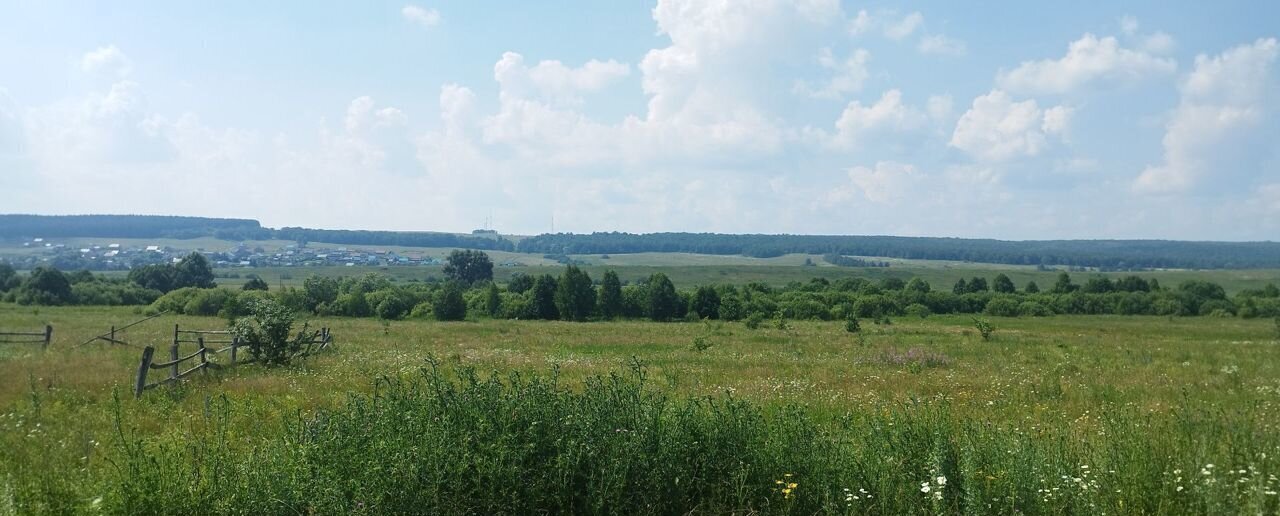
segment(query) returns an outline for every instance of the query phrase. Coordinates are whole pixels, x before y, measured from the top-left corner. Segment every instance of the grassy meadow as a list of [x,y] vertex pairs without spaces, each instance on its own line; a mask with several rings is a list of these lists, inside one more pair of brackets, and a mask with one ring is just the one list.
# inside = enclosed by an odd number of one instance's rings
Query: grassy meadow
[[[279,369],[245,364],[132,398],[131,388],[141,348],[82,341],[140,317],[130,308],[0,306],[0,328],[11,330],[55,325],[54,344],[43,354],[37,345],[0,344],[0,513],[171,513],[175,512],[456,513],[851,513],[906,514],[951,513],[1274,513],[1280,509],[1280,406],[1280,365],[1274,321],[1230,318],[1087,317],[993,318],[994,337],[984,342],[968,317],[900,318],[850,334],[842,323],[796,322],[750,330],[740,323],[560,322],[487,320],[452,323],[339,318],[310,320],[331,328],[338,345],[322,354]],[[187,328],[222,329],[227,323],[217,318],[165,316],[130,329],[122,338],[135,345],[167,346],[175,323]]]

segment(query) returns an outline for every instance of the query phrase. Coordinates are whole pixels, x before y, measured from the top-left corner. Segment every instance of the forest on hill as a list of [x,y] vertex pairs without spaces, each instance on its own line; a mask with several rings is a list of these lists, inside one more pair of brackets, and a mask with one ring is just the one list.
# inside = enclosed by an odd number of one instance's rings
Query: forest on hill
[[618,254],[648,252],[680,252],[761,257],[772,257],[790,253],[821,254],[959,261],[1024,265],[1060,265],[1120,270],[1167,268],[1207,269],[1228,268],[1280,268],[1280,242],[1206,242],[1147,240],[1065,240],[1019,241],[925,237],[811,235],[738,235],[703,233],[663,233],[637,234],[608,232],[587,234],[545,234],[521,240],[516,248],[522,252],[553,254]]

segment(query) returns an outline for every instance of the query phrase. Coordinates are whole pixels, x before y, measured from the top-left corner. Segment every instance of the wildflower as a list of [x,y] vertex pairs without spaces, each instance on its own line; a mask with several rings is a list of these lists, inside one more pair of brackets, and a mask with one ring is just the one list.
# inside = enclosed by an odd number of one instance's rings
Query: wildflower
[[938,476],[936,479],[936,483],[940,486],[945,486],[947,481],[946,477],[944,476]]
[[931,487],[929,483],[930,482],[923,482],[921,485],[921,492],[924,493],[928,493],[931,491]]

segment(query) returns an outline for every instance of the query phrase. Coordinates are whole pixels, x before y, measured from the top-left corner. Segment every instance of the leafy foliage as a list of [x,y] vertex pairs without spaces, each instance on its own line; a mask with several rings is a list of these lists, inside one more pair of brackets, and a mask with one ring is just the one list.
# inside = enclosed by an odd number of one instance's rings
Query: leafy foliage
[[481,251],[456,249],[448,255],[443,271],[451,280],[456,281],[468,286],[481,281],[493,281],[493,263],[487,254]]
[[242,343],[247,344],[251,355],[265,365],[276,365],[287,364],[295,354],[299,352],[306,336],[301,334],[291,338],[291,332],[295,314],[286,307],[272,300],[264,299],[254,303],[251,308],[251,315],[236,320],[232,326],[233,335]]

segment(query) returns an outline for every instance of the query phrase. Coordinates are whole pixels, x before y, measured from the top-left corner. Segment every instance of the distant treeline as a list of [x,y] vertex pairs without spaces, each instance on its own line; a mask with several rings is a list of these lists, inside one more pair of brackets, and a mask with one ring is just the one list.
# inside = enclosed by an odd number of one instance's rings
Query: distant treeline
[[1163,268],[1280,268],[1280,242],[1207,242],[1144,240],[1067,240],[1021,241],[924,237],[791,235],[738,235],[703,233],[662,233],[640,234],[610,232],[586,234],[546,234],[520,240],[517,251],[544,254],[617,254],[651,252],[679,252],[760,257],[774,257],[790,253],[822,254],[962,261],[1027,265],[1060,265],[1123,270]]
[[0,238],[50,238],[83,237],[152,238],[174,238],[181,239],[225,235],[258,235],[265,231],[256,220],[169,216],[129,215],[83,215],[51,216],[12,214],[0,216]]
[[924,237],[667,233],[635,234],[614,232],[585,234],[544,234],[520,240],[519,246],[498,236],[424,232],[330,230],[289,227],[278,229],[264,228],[255,220],[133,215],[86,215],[68,216],[0,215],[0,239],[47,237],[185,238],[212,237],[227,240],[251,240],[274,239],[356,245],[376,245],[418,247],[443,247],[524,252],[543,255],[616,254],[651,252],[672,252],[769,257],[798,253],[838,256],[865,256],[1051,266],[1095,267],[1107,270],[1135,270],[1165,268],[1209,269],[1232,268],[1280,268],[1280,242],[1200,242],[1152,240],[1067,240],[1017,241]]
[[210,237],[232,241],[273,239],[355,245],[374,245],[420,247],[449,247],[494,250],[514,250],[514,245],[508,240],[486,236],[468,236],[449,233],[419,232],[331,230],[288,227],[279,229],[263,228],[257,220],[135,215],[83,215],[61,216],[21,215],[0,215],[0,238],[54,238],[77,237],[126,238],[160,238],[183,239]]

